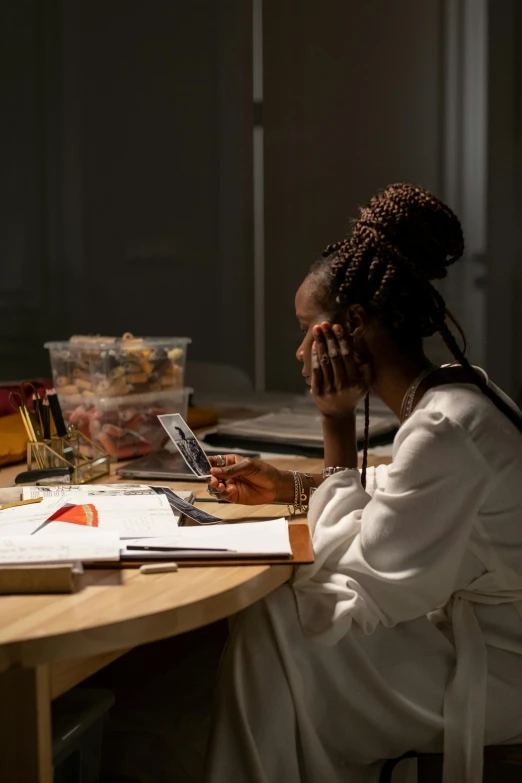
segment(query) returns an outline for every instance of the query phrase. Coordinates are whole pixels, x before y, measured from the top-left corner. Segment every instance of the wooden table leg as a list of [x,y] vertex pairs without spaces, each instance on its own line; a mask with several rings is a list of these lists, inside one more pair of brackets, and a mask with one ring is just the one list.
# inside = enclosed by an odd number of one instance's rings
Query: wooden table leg
[[50,680],[48,666],[41,666],[36,668],[14,669],[0,675],[0,781],[22,781],[26,783],[53,783]]

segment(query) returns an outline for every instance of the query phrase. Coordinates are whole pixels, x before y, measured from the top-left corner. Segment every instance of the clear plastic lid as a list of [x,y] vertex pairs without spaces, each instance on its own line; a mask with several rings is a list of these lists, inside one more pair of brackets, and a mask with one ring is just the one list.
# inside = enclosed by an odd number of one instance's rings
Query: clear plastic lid
[[192,342],[191,338],[187,337],[141,337],[125,336],[122,338],[117,338],[95,335],[73,338],[68,341],[45,342],[44,348],[54,351],[65,351],[86,350],[100,349],[107,350],[113,349],[128,350],[135,350],[146,349],[150,347],[171,347],[186,346]]

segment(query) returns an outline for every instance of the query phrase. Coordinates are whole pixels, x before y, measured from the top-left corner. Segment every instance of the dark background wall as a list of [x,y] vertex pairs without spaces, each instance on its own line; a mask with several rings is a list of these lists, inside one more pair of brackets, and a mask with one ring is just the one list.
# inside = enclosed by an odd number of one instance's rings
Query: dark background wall
[[[0,131],[0,380],[49,372],[43,342],[85,332],[190,335],[193,339],[190,358],[226,361],[254,374],[254,294],[252,201],[252,8],[250,0],[88,0],[14,0],[0,4],[0,80],[3,89]],[[356,208],[378,188],[397,180],[417,181],[447,199],[461,212],[461,197],[449,188],[453,166],[448,151],[448,98],[454,77],[470,65],[463,61],[448,75],[448,19],[471,8],[467,0],[322,0],[264,0],[263,7],[265,182],[265,322],[267,387],[277,389],[302,389],[294,355],[298,334],[293,312],[294,291],[324,244],[342,237]],[[476,0],[487,7],[487,140],[482,162],[488,166],[486,225],[487,243],[481,262],[483,293],[478,291],[470,259],[446,293],[472,335],[472,347],[495,377],[513,394],[522,387],[521,265],[520,260],[520,92],[522,21],[518,0]],[[464,50],[466,26],[461,24],[456,48]],[[467,94],[454,104],[466,113]],[[465,115],[454,117],[457,134]]]
[[349,229],[349,219],[357,214],[357,206],[368,200],[375,190],[395,181],[414,181],[440,193],[442,185],[441,124],[442,111],[441,10],[440,0],[396,0],[392,3],[382,0],[358,3],[324,0],[319,6],[312,0],[289,0],[266,3],[264,25],[265,61],[264,103],[265,136],[266,294],[273,307],[267,321],[267,384],[301,388],[294,356],[299,334],[293,308],[293,297],[308,268],[328,243],[341,239]]
[[3,4],[2,80],[6,90],[1,133],[1,285],[0,374],[6,378],[48,371],[43,339],[68,338],[73,333],[188,335],[193,338],[192,358],[227,359],[233,341],[234,362],[252,372],[252,280],[251,9],[239,0],[193,0],[189,3],[139,1],[27,0]]

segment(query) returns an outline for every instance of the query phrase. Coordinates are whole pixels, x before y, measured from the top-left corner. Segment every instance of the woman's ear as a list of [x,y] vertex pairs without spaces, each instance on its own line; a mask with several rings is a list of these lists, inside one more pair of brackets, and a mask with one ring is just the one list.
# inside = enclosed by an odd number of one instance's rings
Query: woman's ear
[[346,311],[345,318],[345,323],[348,335],[354,340],[360,340],[364,338],[368,324],[368,320],[366,312],[360,304],[349,305]]

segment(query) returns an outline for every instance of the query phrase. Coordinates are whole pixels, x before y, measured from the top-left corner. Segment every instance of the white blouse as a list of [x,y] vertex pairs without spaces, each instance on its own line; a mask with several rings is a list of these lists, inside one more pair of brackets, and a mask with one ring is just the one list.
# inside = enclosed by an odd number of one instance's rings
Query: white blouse
[[437,623],[443,615],[451,624],[457,655],[456,673],[445,693],[444,781],[473,781],[481,779],[486,702],[487,669],[486,644],[522,654],[522,602],[522,573],[522,434],[473,384],[437,386],[426,393],[409,419],[401,427],[394,441],[392,466],[368,471],[368,492],[363,489],[357,469],[336,474],[324,482],[312,497],[309,516],[315,551],[315,564],[300,569],[294,583],[299,614],[305,633],[333,645],[356,623],[368,634],[379,624],[389,627],[427,615]]

